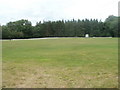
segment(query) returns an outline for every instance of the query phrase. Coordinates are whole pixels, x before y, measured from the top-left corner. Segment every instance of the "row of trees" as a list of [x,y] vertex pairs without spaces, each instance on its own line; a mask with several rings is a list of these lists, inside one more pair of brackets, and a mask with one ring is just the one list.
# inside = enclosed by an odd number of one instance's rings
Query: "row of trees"
[[43,23],[39,22],[37,22],[35,26],[32,26],[32,23],[30,21],[22,19],[14,22],[10,22],[5,25],[1,26],[2,28],[2,38],[5,39],[22,38],[32,38],[49,37],[84,37],[86,33],[87,34],[88,34],[92,37],[118,37],[118,35],[120,35],[118,32],[118,21],[119,17],[118,17],[111,15],[103,22],[96,19],[92,19],[90,20],[86,19],[82,20],[74,20],[74,19],[70,21],[69,20],[67,21],[62,20],[56,21],[44,21]]

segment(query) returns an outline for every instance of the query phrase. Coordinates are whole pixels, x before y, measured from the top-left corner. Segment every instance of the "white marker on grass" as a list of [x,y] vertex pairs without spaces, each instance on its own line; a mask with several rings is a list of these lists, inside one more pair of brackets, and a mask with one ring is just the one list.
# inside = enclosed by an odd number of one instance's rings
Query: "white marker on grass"
[[85,37],[88,38],[89,36],[89,34],[86,34]]

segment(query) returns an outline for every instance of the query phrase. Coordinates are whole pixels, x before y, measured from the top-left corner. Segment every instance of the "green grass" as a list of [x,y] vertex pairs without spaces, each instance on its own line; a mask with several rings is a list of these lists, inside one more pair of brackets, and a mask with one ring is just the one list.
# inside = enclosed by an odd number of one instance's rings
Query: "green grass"
[[18,87],[33,88],[45,88],[45,87],[49,88],[53,87],[54,88],[117,88],[118,86],[118,39],[116,38],[61,38],[59,39],[52,39],[34,40],[30,40],[8,41],[3,41],[3,87],[12,88]]

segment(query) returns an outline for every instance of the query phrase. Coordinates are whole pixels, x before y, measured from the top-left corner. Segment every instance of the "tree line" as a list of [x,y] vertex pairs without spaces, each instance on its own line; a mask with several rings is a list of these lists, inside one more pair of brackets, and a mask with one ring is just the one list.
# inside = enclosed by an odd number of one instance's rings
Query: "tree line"
[[50,37],[84,37],[86,33],[90,35],[90,37],[116,37],[120,36],[119,30],[118,27],[120,24],[120,23],[117,22],[120,20],[120,18],[116,16],[110,15],[104,22],[100,21],[97,20],[99,19],[87,19],[79,20],[81,19],[75,20],[67,20],[49,21],[37,22],[35,26],[32,26],[32,23],[29,21],[24,19],[13,22],[10,22],[5,25],[0,26],[0,27],[2,31],[2,39],[12,39],[29,38],[33,38]]

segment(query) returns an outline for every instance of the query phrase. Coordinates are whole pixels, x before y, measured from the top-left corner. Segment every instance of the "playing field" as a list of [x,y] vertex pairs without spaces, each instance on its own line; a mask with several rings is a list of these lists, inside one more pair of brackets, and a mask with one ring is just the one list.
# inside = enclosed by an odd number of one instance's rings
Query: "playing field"
[[118,39],[116,38],[58,38],[54,39],[50,39],[32,40],[13,40],[3,41],[3,62],[3,87],[8,88],[117,88],[118,86]]

